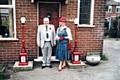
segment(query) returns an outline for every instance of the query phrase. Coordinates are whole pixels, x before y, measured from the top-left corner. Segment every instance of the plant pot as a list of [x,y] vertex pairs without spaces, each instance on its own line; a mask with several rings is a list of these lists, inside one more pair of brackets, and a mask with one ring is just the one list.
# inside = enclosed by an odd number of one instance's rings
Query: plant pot
[[101,58],[99,54],[94,52],[92,53],[88,53],[86,57],[87,62],[90,64],[98,64],[100,62]]

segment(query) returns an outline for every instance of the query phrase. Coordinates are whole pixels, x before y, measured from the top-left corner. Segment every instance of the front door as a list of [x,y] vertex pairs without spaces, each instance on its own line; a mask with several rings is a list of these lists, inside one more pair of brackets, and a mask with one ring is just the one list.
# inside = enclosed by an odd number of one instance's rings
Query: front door
[[[55,27],[55,31],[59,26],[59,4],[55,3],[39,3],[39,25],[42,24],[43,24],[43,19],[44,17],[48,17],[50,21],[50,24],[53,24]],[[55,56],[55,47],[53,48],[53,52],[52,56]],[[41,55],[41,51],[39,48],[39,54],[41,57],[42,53]]]

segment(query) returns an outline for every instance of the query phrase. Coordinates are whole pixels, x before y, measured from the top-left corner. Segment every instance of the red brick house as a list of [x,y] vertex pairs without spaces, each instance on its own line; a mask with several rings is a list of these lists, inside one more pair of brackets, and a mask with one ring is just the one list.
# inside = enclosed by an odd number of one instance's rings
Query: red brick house
[[[109,19],[113,18],[113,19],[118,16],[120,16],[120,1],[118,0],[106,0],[106,18],[110,18]],[[118,3],[118,1],[119,1],[119,2]]]
[[37,26],[40,24],[42,24],[42,19],[46,16],[50,18],[50,23],[54,24],[55,26],[55,28],[57,28],[59,24],[59,17],[63,16],[67,18],[67,24],[65,25],[69,26],[72,32],[73,39],[72,44],[72,48],[71,52],[73,51],[74,43],[74,36],[75,32],[74,25],[74,19],[77,18],[79,19],[78,30],[78,47],[79,51],[81,54],[81,59],[85,59],[86,54],[87,52],[98,51],[102,54],[103,44],[103,38],[104,30],[103,32],[104,27],[105,11],[105,4],[106,4],[105,0],[0,0],[0,27],[4,27],[2,28],[0,28],[0,62],[13,62],[17,60],[19,60],[19,53],[21,52],[21,48],[22,32],[20,19],[21,17],[25,17],[26,18],[25,29],[25,46],[26,50],[28,53],[28,59],[30,59],[32,60],[37,57],[38,53],[40,53],[41,54],[39,49],[37,46],[36,42]]

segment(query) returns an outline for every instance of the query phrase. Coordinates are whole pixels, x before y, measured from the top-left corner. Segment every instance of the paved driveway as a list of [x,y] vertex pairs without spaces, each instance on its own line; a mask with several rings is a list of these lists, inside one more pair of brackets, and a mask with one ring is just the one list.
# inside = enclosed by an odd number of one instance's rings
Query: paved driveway
[[120,41],[110,40],[104,40],[104,50],[103,52],[109,60],[107,61],[101,61],[101,63],[99,65],[95,66],[87,66],[86,68],[80,69],[68,69],[68,68],[63,70],[60,72],[57,71],[58,65],[58,63],[54,63],[52,69],[48,68],[42,69],[40,67],[36,68],[31,71],[25,71],[17,72],[12,75],[11,74],[11,79],[8,80],[120,80]]

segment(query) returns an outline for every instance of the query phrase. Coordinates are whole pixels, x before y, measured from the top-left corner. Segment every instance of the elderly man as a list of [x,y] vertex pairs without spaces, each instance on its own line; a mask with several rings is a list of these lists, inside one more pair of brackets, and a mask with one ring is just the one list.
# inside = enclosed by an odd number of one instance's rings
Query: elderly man
[[38,47],[41,47],[43,59],[42,62],[42,68],[41,66],[42,69],[46,67],[52,68],[51,62],[52,48],[52,47],[56,45],[55,34],[55,32],[54,25],[49,24],[49,18],[45,17],[43,20],[44,25],[43,23],[43,25],[39,25],[38,27],[37,38],[37,43]]

